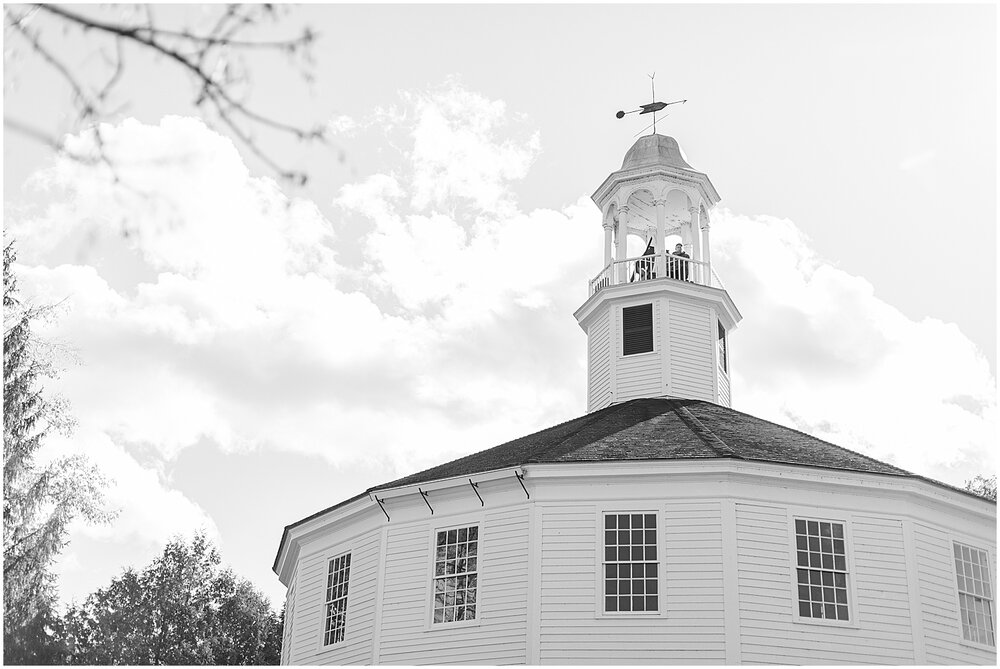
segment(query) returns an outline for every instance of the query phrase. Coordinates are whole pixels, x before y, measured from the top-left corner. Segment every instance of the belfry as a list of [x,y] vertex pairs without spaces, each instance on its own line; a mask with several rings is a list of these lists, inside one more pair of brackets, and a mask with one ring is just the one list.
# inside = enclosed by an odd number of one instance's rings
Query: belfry
[[[728,335],[742,317],[711,266],[710,210],[721,199],[707,175],[697,171],[687,163],[675,138],[654,134],[641,137],[626,153],[621,169],[610,174],[591,197],[602,213],[604,232],[604,267],[589,282],[589,298],[574,314],[588,338],[588,413],[615,403],[641,397],[662,397],[705,400],[731,406]],[[641,248],[646,251],[629,253],[630,237]]]

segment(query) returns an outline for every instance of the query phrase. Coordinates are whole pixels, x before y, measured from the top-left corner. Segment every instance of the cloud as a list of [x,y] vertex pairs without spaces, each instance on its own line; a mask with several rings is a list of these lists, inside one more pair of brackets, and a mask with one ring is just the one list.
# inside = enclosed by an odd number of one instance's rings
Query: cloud
[[[106,495],[107,509],[117,514],[113,522],[106,525],[89,525],[82,521],[74,521],[72,531],[91,538],[110,539],[117,541],[136,540],[145,545],[159,546],[176,535],[188,536],[196,529],[202,528],[211,538],[219,539],[217,526],[204,510],[177,490],[173,490],[156,469],[142,464],[122,446],[102,431],[91,426],[88,418],[83,420],[70,436],[51,435],[38,455],[44,460],[62,455],[84,454],[107,480]],[[74,563],[71,559],[66,568],[71,568]]]
[[[538,134],[512,123],[505,105],[451,83],[436,90],[404,94],[388,131],[387,169],[345,186],[336,194],[331,221],[311,202],[287,198],[271,180],[252,176],[230,142],[195,120],[170,117],[153,126],[131,121],[101,129],[132,192],[113,185],[106,176],[62,161],[35,179],[53,195],[47,211],[14,223],[24,243],[25,285],[40,294],[67,295],[70,314],[51,332],[77,345],[86,365],[66,375],[63,390],[110,440],[153,450],[165,462],[206,439],[232,451],[261,448],[317,454],[344,468],[359,461],[382,463],[390,478],[577,416],[585,409],[585,337],[571,319],[602,259],[600,215],[585,197],[562,210],[522,210],[512,192],[541,151]],[[793,222],[766,217],[743,217],[721,210],[713,218],[713,259],[746,318],[732,338],[735,407],[805,430],[919,472],[954,482],[991,466],[988,436],[996,423],[991,377],[983,357],[955,326],[929,320],[916,323],[878,299],[873,286],[820,257]],[[120,220],[129,220],[128,246],[147,270],[127,288],[109,282],[110,266],[47,262],[73,234],[118,235]],[[375,134],[387,126],[360,118],[353,127]]]
[[929,164],[936,158],[936,151],[932,150],[927,150],[922,152],[908,156],[899,162],[898,166],[901,171],[912,171]]
[[921,474],[960,484],[976,474],[995,471],[994,451],[996,418],[995,383],[987,359],[955,325],[930,318],[915,322],[877,297],[874,287],[863,278],[850,275],[816,254],[809,241],[791,221],[766,216],[744,217],[723,209],[713,215],[713,260],[745,318],[731,340],[735,406],[751,413],[780,422]]

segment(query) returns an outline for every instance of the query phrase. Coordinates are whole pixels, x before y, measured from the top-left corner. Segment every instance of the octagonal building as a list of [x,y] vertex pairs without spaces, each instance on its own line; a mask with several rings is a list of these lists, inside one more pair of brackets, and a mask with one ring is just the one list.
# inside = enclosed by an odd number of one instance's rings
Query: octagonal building
[[691,168],[675,139],[655,134],[640,138],[594,194],[604,227],[604,266],[590,280],[576,319],[588,337],[587,414],[556,426],[368,490],[285,527],[273,569],[287,589],[283,664],[995,664],[996,503],[731,408],[729,336],[742,317],[711,265],[710,212],[720,198],[707,175]]

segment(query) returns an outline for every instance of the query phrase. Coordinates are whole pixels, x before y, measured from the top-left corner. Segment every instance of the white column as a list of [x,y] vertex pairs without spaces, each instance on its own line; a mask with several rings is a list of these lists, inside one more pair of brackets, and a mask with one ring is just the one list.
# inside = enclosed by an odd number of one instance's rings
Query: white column
[[612,258],[613,230],[613,223],[610,221],[606,221],[603,225],[605,235],[604,236],[604,268],[611,264]]
[[[616,254],[616,260],[621,261],[625,260],[628,256],[627,251],[627,237],[629,210],[627,206],[619,208],[618,217],[618,224]],[[621,262],[618,266],[616,276],[616,282],[622,284],[627,282],[627,268],[625,263]]]
[[699,216],[700,211],[698,207],[692,207],[688,209],[690,217],[692,252],[692,258],[699,261],[703,260],[701,255],[702,249]]
[[662,278],[666,276],[664,254],[666,250],[665,246],[666,218],[666,199],[654,199],[654,203],[656,207],[656,226],[655,249],[657,254],[655,264],[655,273],[658,278]]
[[705,285],[712,285],[711,263],[710,250],[710,237],[709,233],[710,223],[708,213],[706,210],[703,215],[699,217],[700,228],[702,233],[703,253],[703,261],[705,264]]
[[[692,250],[691,254],[693,259],[699,261],[703,261],[702,253],[701,234],[699,220],[699,207],[689,208],[692,244]],[[711,283],[705,278],[697,274],[701,272],[701,265],[694,265],[697,280],[702,283],[707,285]]]

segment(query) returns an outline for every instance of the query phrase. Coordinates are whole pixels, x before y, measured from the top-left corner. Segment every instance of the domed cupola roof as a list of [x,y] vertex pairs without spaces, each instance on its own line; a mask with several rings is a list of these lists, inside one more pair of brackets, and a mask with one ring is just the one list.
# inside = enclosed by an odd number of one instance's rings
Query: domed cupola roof
[[640,137],[629,150],[626,154],[622,166],[622,170],[639,167],[665,165],[690,170],[694,169],[684,159],[677,141],[674,138],[657,134]]

